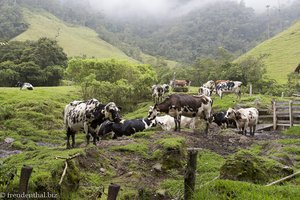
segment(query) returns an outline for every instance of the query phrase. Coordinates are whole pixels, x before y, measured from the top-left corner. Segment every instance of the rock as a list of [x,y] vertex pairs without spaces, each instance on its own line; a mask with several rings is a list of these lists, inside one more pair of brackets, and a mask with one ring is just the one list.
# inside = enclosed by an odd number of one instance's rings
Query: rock
[[233,158],[228,158],[224,164],[220,169],[220,179],[226,179],[239,181],[243,181],[261,184],[265,184],[269,182],[289,175],[293,173],[292,169],[285,167],[280,163],[274,160],[259,156],[255,155],[248,151],[243,150],[235,154]]
[[156,164],[152,166],[152,170],[153,169],[157,172],[162,172],[162,164],[158,163],[156,163]]
[[103,168],[101,168],[99,169],[101,173],[105,173],[107,171]]
[[5,140],[4,141],[9,144],[13,143],[15,140],[16,139],[10,138],[5,138]]
[[156,191],[156,195],[157,193],[158,195],[163,197],[166,196],[166,190],[164,189],[160,189]]
[[124,175],[125,177],[129,177],[133,175],[133,172],[129,172]]
[[246,144],[244,143],[249,143],[250,140],[248,140],[250,139],[245,136],[241,136],[239,140],[239,143]]

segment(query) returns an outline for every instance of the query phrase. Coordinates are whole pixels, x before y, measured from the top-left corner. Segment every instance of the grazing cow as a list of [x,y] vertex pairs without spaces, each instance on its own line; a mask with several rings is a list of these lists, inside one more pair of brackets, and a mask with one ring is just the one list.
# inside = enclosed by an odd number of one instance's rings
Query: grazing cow
[[211,90],[208,88],[202,86],[201,88],[200,86],[198,93],[200,94],[198,95],[203,95],[210,96],[211,94]]
[[168,93],[169,91],[170,86],[168,84],[164,84],[162,85],[164,92],[164,94]]
[[194,117],[199,117],[205,119],[207,123],[206,132],[207,134],[208,132],[208,126],[210,122],[211,118],[212,100],[208,97],[204,95],[197,95],[177,94],[173,94],[169,96],[162,103],[158,104],[157,104],[153,107],[158,110],[160,112],[164,112],[168,114],[173,117],[174,117],[175,125],[175,131],[180,131],[181,120],[181,116]]
[[105,105],[100,103],[97,99],[91,99],[87,101],[74,101],[66,105],[64,111],[64,121],[65,127],[67,134],[67,148],[70,148],[70,136],[72,136],[72,146],[74,149],[75,143],[75,133],[83,129],[86,135],[87,143],[89,145],[90,136],[90,132],[93,137],[93,142],[96,146],[96,128],[107,119],[111,120],[109,121],[119,122],[121,119],[119,112],[119,108],[114,104],[116,103],[111,102]]
[[19,89],[21,90],[25,89],[32,90],[34,89],[32,84],[25,82],[17,82],[16,86],[21,88]]
[[222,97],[223,93],[235,93],[239,99],[241,96],[241,88],[242,82],[238,81],[221,81],[223,82],[219,82],[216,86],[216,95],[217,93],[222,100]]
[[[158,125],[164,130],[170,131],[173,127],[174,130],[175,126],[174,118],[169,115],[165,115],[165,116],[156,117],[156,124]],[[183,116],[181,116],[181,127],[185,127],[187,128],[194,129],[195,127],[195,123],[194,118],[187,117]]]
[[256,128],[256,126],[258,122],[258,116],[259,114],[257,109],[255,108],[242,108],[237,110],[230,108],[227,111],[225,118],[232,119],[236,121],[237,128],[241,131],[241,133],[246,135],[247,131],[248,126],[249,127],[251,136],[255,136],[254,135]]
[[190,86],[191,82],[190,80],[172,80],[171,79],[170,84],[173,88],[176,87],[183,87]]
[[113,140],[124,135],[129,136],[137,132],[139,132],[152,127],[156,126],[156,122],[155,119],[157,115],[158,112],[152,107],[150,107],[147,118],[139,119],[126,120],[119,122],[121,123],[110,122],[106,122],[102,124],[97,134],[100,138],[111,132],[114,132]]
[[162,99],[164,92],[164,88],[160,85],[153,85],[152,88],[152,95],[154,102],[154,103],[158,103],[162,101]]
[[216,123],[219,126],[226,128],[230,127],[235,128],[236,128],[236,122],[232,119],[225,118],[226,114],[226,111],[220,111],[222,112],[214,113],[212,116],[212,122]]
[[211,92],[211,94],[214,89],[215,91],[215,82],[213,80],[209,80],[209,81],[202,85],[202,87],[208,88]]

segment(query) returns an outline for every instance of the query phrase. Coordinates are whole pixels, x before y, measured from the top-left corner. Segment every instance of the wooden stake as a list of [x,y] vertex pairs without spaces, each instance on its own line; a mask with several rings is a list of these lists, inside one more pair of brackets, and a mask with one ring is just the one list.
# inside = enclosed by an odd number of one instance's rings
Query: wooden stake
[[277,128],[277,124],[276,109],[276,103],[274,98],[272,101],[273,106],[272,104],[273,108],[273,130],[276,130]]
[[120,186],[115,184],[111,184],[108,189],[108,196],[107,200],[116,200],[118,195],[119,189],[120,191]]
[[293,125],[293,115],[292,108],[293,102],[291,99],[289,102],[289,113],[290,127],[294,126]]
[[196,175],[195,177],[197,162],[197,157],[198,151],[193,149],[192,149],[188,151],[188,160],[185,174],[184,183],[184,200],[191,200],[193,196],[195,185],[195,181]]
[[28,188],[28,184],[33,168],[30,166],[23,166],[21,170],[21,173],[19,185],[19,194],[27,194]]

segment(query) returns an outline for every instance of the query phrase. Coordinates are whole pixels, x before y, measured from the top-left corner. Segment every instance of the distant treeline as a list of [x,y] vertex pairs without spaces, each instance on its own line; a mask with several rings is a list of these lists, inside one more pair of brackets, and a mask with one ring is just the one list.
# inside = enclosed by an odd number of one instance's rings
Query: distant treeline
[[67,64],[67,57],[62,48],[57,45],[57,42],[46,38],[42,38],[37,41],[17,42],[10,42],[0,46],[0,86],[15,86],[18,81],[29,82],[35,86],[52,86],[59,85],[60,81],[63,77],[64,69]]
[[128,63],[127,61],[121,61],[112,59],[110,60],[86,59],[71,59],[68,64],[66,71],[67,78],[73,81],[82,88],[83,99],[96,98],[102,102],[106,102],[113,101],[124,108],[128,111],[132,109],[138,103],[142,102],[146,99],[151,98],[151,85],[157,81],[156,74],[152,67],[149,65]]

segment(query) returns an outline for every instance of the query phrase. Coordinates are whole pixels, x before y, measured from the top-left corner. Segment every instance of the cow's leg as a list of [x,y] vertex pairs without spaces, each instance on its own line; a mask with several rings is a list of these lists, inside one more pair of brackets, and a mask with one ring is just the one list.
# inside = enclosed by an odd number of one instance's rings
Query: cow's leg
[[89,145],[90,137],[91,137],[89,133],[87,134],[86,135],[86,141],[87,145]]
[[75,132],[72,132],[71,137],[72,135],[72,148],[75,148]]
[[97,133],[96,135],[93,131],[92,135],[93,139],[93,143],[96,147],[97,137],[98,139]]
[[178,115],[177,116],[178,130],[180,133],[181,127],[181,115],[180,114]]
[[86,135],[86,142],[88,146],[89,144],[90,138],[90,134],[88,128],[87,122],[84,122],[84,131]]
[[67,130],[66,136],[67,134],[67,149],[70,149],[71,148],[70,144],[70,140],[71,132],[69,128]]
[[177,120],[175,115],[174,119],[175,125],[175,130],[173,131],[177,131]]
[[251,136],[255,136],[254,135],[256,129],[256,125],[253,125],[252,132],[251,134],[250,132]]

